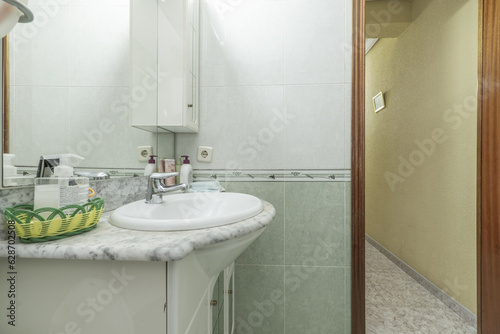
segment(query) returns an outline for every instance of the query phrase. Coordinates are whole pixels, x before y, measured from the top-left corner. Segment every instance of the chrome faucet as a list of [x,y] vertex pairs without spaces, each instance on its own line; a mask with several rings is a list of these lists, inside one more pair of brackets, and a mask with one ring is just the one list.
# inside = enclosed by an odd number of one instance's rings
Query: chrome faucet
[[158,204],[162,202],[162,194],[172,192],[179,190],[184,191],[188,190],[188,186],[184,183],[171,186],[166,186],[163,179],[179,175],[179,172],[172,172],[170,173],[154,173],[150,175],[148,179],[148,183],[146,195],[146,203],[151,204]]

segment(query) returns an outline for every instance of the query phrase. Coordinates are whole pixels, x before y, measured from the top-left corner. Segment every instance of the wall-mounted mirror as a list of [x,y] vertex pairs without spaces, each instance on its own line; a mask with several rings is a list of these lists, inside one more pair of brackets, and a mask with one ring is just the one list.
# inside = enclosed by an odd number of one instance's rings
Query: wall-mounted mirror
[[[130,115],[133,108],[156,116],[158,93],[156,88],[157,58],[157,15],[150,15],[148,27],[138,27],[151,37],[146,48],[143,41],[134,39],[130,12],[133,6],[129,0],[91,1],[57,0],[53,1],[40,1],[30,6],[36,18],[31,24],[19,25],[4,39],[3,58],[3,153],[14,154],[13,164],[17,170],[17,175],[6,175],[6,171],[13,172],[11,167],[4,168],[3,186],[19,186],[31,184],[40,156],[62,153],[73,153],[86,158],[75,168],[88,171],[107,171],[112,177],[141,175],[147,162],[138,160],[138,146],[153,146],[153,152],[161,157],[173,158],[173,133],[153,133],[130,126]],[[141,63],[131,65],[134,57],[141,57]],[[153,7],[157,9],[157,1],[151,1]],[[5,163],[9,163],[10,157],[6,156]],[[149,74],[150,80],[143,80]]]

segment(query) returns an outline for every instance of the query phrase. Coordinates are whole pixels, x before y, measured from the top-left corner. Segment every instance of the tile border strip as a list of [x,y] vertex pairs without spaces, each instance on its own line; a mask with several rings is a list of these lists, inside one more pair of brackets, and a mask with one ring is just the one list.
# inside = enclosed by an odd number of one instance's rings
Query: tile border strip
[[220,181],[247,181],[270,182],[277,182],[281,181],[292,182],[351,182],[351,170],[270,170],[203,170],[195,169],[193,172],[195,181],[219,180]]

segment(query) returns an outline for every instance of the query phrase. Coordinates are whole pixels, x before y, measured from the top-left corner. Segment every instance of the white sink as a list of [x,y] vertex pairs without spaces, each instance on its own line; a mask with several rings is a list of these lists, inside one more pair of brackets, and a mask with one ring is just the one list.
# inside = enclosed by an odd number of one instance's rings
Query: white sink
[[109,220],[112,225],[122,228],[146,231],[172,231],[200,229],[214,227],[238,222],[252,217],[263,211],[263,205],[261,200],[251,195],[236,193],[180,193],[180,194],[163,195],[163,204],[148,204],[143,200],[130,203],[115,210]]

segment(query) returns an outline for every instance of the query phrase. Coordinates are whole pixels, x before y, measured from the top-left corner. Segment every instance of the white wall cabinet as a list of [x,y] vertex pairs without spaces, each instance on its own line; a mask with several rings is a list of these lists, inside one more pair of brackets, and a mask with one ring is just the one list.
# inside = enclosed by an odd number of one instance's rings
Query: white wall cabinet
[[[147,93],[148,78],[144,77],[152,74],[146,69],[154,67],[153,76],[156,75],[156,91],[146,94],[142,101],[135,104],[141,107],[132,107],[131,125],[149,131],[166,131],[183,133],[198,132],[199,124],[199,0],[165,0],[159,1],[149,0],[145,1],[133,0],[131,16],[132,51],[132,78],[131,93],[132,101],[141,99],[141,93]],[[147,43],[150,52],[145,58],[140,49],[142,43]],[[156,63],[152,64],[152,59],[156,59]]]

